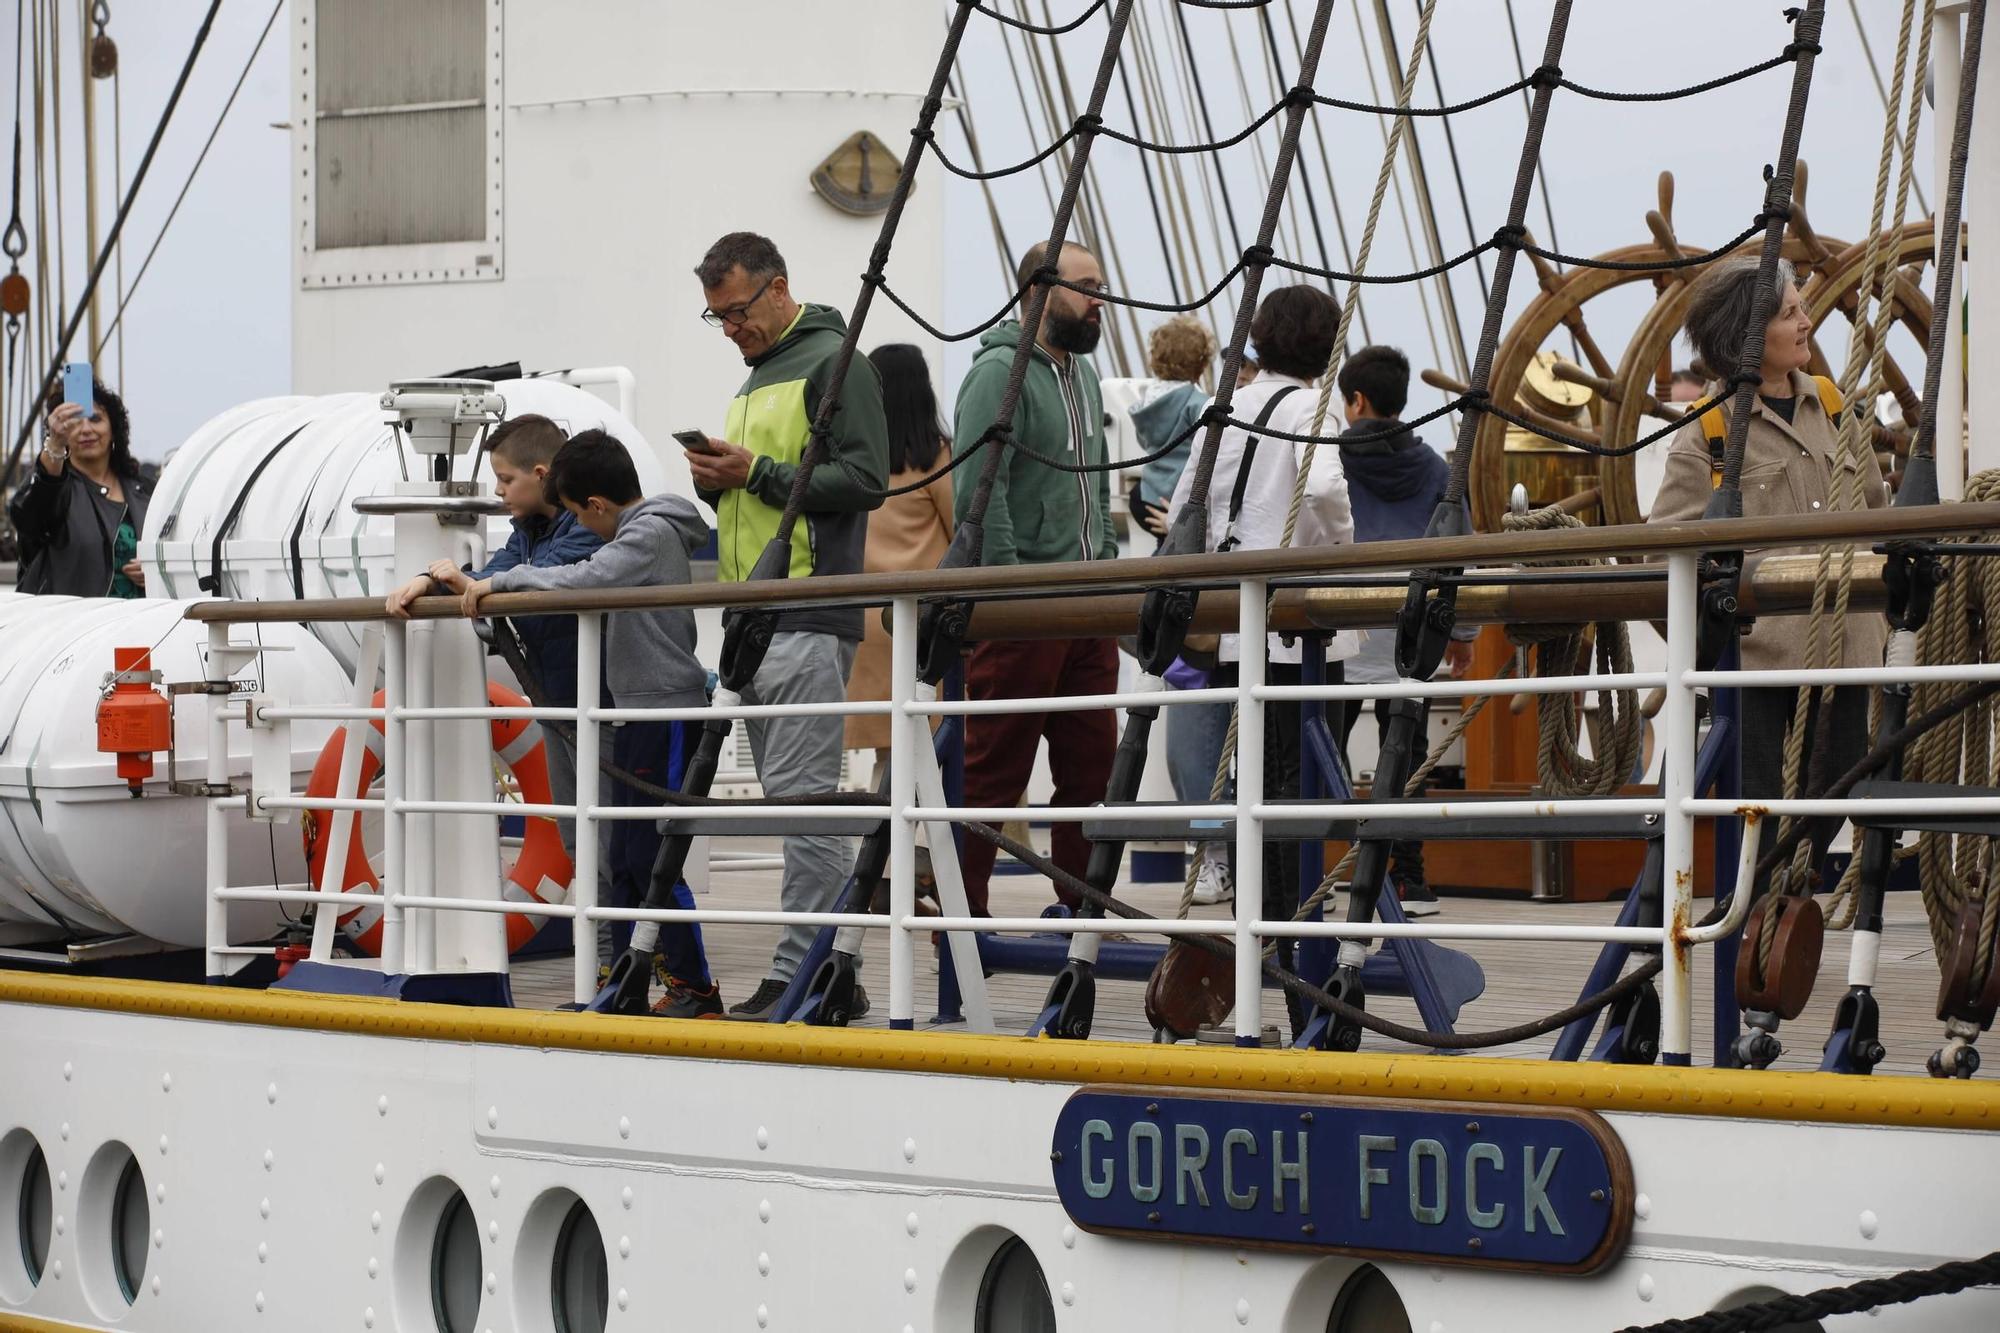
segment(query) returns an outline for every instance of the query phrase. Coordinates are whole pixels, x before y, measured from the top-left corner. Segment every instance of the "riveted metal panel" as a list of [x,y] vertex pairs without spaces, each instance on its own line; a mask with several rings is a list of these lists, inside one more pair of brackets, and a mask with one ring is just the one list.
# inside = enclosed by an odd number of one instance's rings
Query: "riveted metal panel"
[[483,106],[321,119],[316,146],[318,181],[316,222],[318,249],[483,240],[486,157],[480,146],[487,120]]
[[502,0],[298,0],[293,14],[299,61],[294,67],[297,275],[302,287],[497,280],[502,277],[503,31]]
[[480,29],[485,0],[318,0],[316,102],[321,116],[361,110],[479,98],[486,50]]

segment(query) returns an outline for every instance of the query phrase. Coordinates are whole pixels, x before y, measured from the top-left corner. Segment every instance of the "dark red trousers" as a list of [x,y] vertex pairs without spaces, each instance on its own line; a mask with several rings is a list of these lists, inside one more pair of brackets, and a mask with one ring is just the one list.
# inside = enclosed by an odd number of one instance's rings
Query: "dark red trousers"
[[[1032,712],[968,717],[965,763],[965,804],[974,807],[1002,807],[1014,805],[1029,784],[1040,740],[1047,738],[1055,806],[1084,806],[1104,799],[1117,742],[1115,714],[1110,709],[1081,712]],[[971,653],[966,682],[967,698],[977,700],[1084,695],[1115,692],[1118,678],[1118,649],[1113,638],[980,643]],[[997,849],[981,838],[966,836],[962,863],[965,888],[972,915],[988,916],[988,888]],[[1052,855],[1057,865],[1080,878],[1085,874],[1091,845],[1076,822],[1053,824]],[[1062,900],[1075,908],[1078,899],[1067,891],[1057,890]]]

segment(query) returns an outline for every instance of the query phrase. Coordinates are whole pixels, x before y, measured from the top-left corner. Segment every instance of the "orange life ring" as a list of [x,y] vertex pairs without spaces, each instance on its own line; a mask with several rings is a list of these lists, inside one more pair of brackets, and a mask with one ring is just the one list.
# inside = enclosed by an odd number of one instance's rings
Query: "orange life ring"
[[[573,870],[554,819],[528,816],[521,852],[503,879],[502,897],[517,902],[560,903],[566,899]],[[494,756],[508,768],[528,804],[552,804],[544,732],[534,719],[499,718],[489,724]],[[380,885],[358,834],[349,840],[342,891],[376,895],[376,899],[341,914],[340,928],[356,949],[371,956],[379,954],[381,941]],[[379,718],[364,734],[365,744],[355,792],[337,792],[346,727],[333,732],[316,760],[306,791],[306,797],[365,796],[382,765],[383,725]],[[309,811],[303,822],[304,847],[311,883],[321,885],[334,814]],[[504,916],[509,953],[515,952],[536,936],[547,917],[512,913]],[[489,681],[488,702],[495,707],[524,707],[528,700]],[[373,706],[381,707],[385,696],[377,691]]]

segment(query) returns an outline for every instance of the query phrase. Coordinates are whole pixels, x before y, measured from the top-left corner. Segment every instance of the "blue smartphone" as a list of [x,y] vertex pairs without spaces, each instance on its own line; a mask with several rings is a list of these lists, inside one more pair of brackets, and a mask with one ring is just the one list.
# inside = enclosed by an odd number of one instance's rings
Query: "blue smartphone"
[[73,362],[65,364],[62,371],[63,399],[65,403],[78,405],[87,416],[94,408],[94,383],[91,364],[87,362]]

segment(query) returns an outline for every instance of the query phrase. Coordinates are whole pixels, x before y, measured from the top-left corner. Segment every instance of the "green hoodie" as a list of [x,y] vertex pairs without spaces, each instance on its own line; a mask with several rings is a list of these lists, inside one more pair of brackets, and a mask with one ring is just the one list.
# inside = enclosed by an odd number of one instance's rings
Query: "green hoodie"
[[[1119,553],[1111,517],[1109,476],[1104,472],[1081,474],[1053,469],[1011,448],[996,475],[984,521],[983,563],[987,565],[1028,564],[1111,558]],[[1072,463],[1102,464],[1107,457],[1102,400],[1096,373],[1088,359],[1073,354],[1061,367],[1038,346],[1033,350],[1013,424],[1013,439],[1038,453]],[[981,349],[960,386],[955,415],[955,448],[960,454],[972,448],[996,419],[1022,329],[1017,320],[992,327],[981,339]],[[986,460],[983,455],[964,466],[968,477],[954,488],[957,519],[963,523]]]
[[[746,487],[717,492],[697,488],[699,496],[718,511],[718,581],[745,580],[776,530],[809,438],[810,427],[847,327],[840,312],[823,305],[807,305],[770,350],[747,362],[751,372],[729,406],[722,436],[755,454]],[[790,577],[861,573],[868,511],[878,508],[887,473],[887,439],[879,376],[864,355],[855,354],[830,423],[829,448],[860,477],[851,477],[835,458],[822,459],[808,481],[802,518],[793,528]],[[864,631],[862,609],[807,608],[779,615],[779,630],[825,632],[858,641]]]

